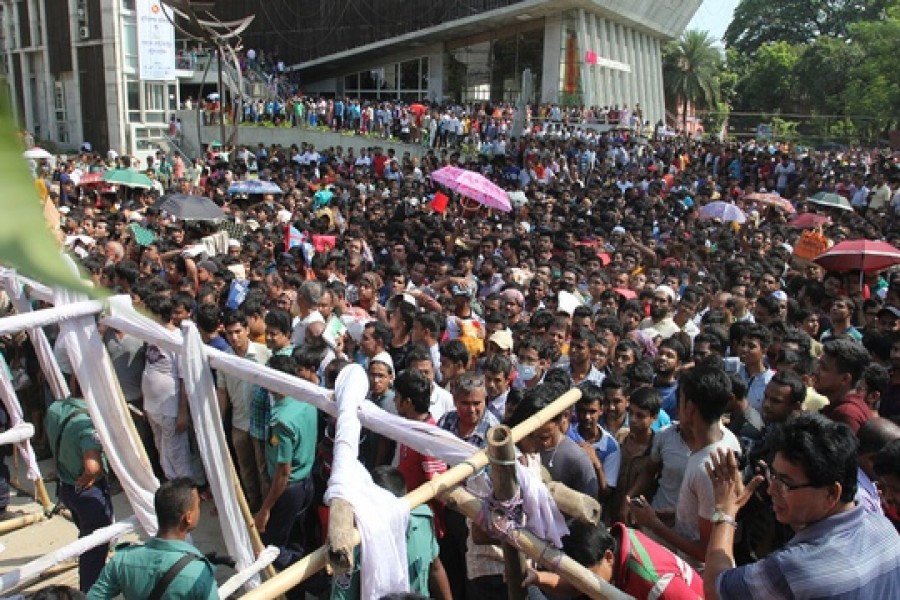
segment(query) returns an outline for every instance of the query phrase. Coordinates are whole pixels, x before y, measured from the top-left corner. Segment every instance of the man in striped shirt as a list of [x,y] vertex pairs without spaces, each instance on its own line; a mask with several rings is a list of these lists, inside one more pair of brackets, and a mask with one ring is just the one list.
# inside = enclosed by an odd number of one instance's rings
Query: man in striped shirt
[[[704,586],[707,598],[821,598],[840,599],[900,597],[900,537],[885,516],[870,512],[854,502],[857,485],[857,441],[849,427],[816,414],[804,414],[794,417],[773,434],[775,454],[771,464],[764,467],[765,477],[757,475],[747,486],[743,486],[734,453],[719,449],[706,468],[713,485],[716,510],[711,520],[712,532],[706,555]],[[733,543],[736,527],[735,516],[765,479],[777,519],[797,532],[784,548],[756,562],[734,568]]]

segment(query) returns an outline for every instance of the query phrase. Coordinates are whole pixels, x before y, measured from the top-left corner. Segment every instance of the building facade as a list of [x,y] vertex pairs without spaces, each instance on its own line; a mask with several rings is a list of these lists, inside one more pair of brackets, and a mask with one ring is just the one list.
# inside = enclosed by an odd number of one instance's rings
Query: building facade
[[190,71],[177,71],[162,79],[143,78],[138,58],[138,2],[145,2],[148,8],[159,4],[144,0],[0,0],[0,47],[2,51],[2,67],[9,86],[15,115],[20,124],[41,140],[52,142],[61,149],[79,148],[84,142],[101,152],[112,149],[121,154],[145,156],[156,151],[155,141],[166,135],[169,119],[179,105],[179,79],[192,76]]
[[[666,42],[679,36],[703,0],[466,0],[364,0],[291,2],[286,0],[216,0],[211,11],[220,21],[233,21],[252,15],[254,20],[241,37],[241,47],[286,65],[290,77],[298,81],[302,92],[363,97],[371,100],[432,101],[436,102],[519,101],[525,88],[532,90],[526,102],[616,108],[640,104],[644,119],[654,122],[665,117],[661,49]],[[89,141],[94,149],[144,156],[153,152],[168,131],[168,121],[184,97],[218,91],[228,98],[270,93],[265,85],[245,86],[225,69],[225,90],[216,90],[216,71],[193,59],[188,64],[174,59],[174,70],[148,70],[146,20],[161,10],[159,0],[0,0],[0,66],[7,79],[16,118],[40,140],[49,140],[65,150]]]
[[664,117],[661,50],[665,43],[680,36],[703,0],[473,0],[462,3],[433,0],[396,0],[332,2],[317,0],[301,3],[274,2],[262,0],[220,0],[215,7],[226,20],[254,14],[255,20],[243,36],[244,47],[262,49],[272,60],[284,62],[306,92],[361,96],[365,98],[465,102],[484,100],[517,101],[521,93],[523,72],[528,69],[533,83],[529,102],[608,107],[641,105],[645,118],[654,122]]

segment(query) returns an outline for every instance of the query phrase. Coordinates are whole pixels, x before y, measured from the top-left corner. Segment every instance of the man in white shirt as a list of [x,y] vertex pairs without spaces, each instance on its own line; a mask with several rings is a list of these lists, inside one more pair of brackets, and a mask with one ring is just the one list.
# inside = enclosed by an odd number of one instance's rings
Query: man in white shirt
[[636,523],[648,530],[695,565],[701,564],[705,557],[712,529],[712,520],[716,510],[711,482],[705,468],[708,458],[719,448],[728,448],[737,453],[741,452],[735,437],[725,437],[720,421],[732,397],[731,380],[724,370],[717,366],[702,365],[684,372],[679,379],[679,406],[680,426],[690,431],[686,441],[692,453],[688,459],[677,502],[675,526],[671,528],[662,522],[651,505],[643,497],[636,502],[630,502],[630,511]]

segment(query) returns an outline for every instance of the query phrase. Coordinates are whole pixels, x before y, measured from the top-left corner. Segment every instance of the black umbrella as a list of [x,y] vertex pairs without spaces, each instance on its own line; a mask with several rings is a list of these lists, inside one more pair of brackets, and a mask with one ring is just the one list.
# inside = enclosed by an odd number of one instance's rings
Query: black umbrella
[[162,195],[153,206],[181,220],[215,220],[222,219],[225,215],[222,209],[210,199],[204,196],[177,194]]

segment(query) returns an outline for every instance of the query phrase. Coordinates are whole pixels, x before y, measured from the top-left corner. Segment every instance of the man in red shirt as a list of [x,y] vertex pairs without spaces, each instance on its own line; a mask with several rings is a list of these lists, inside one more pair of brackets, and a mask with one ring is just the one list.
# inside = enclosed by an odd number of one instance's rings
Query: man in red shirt
[[820,413],[834,421],[847,424],[855,434],[871,416],[871,412],[861,395],[854,390],[865,368],[872,361],[868,351],[859,343],[846,339],[836,339],[824,343],[823,354],[817,364],[815,372],[815,390],[828,398],[829,404]]
[[[429,412],[431,391],[431,382],[417,370],[407,369],[397,376],[394,383],[394,401],[397,414],[409,420],[436,425],[436,421]],[[398,444],[398,468],[406,482],[407,489],[411,491],[447,470],[446,464],[439,460],[421,453],[403,444]],[[435,516],[435,531],[439,540],[443,535],[443,527],[442,508],[435,500],[430,503]]]

